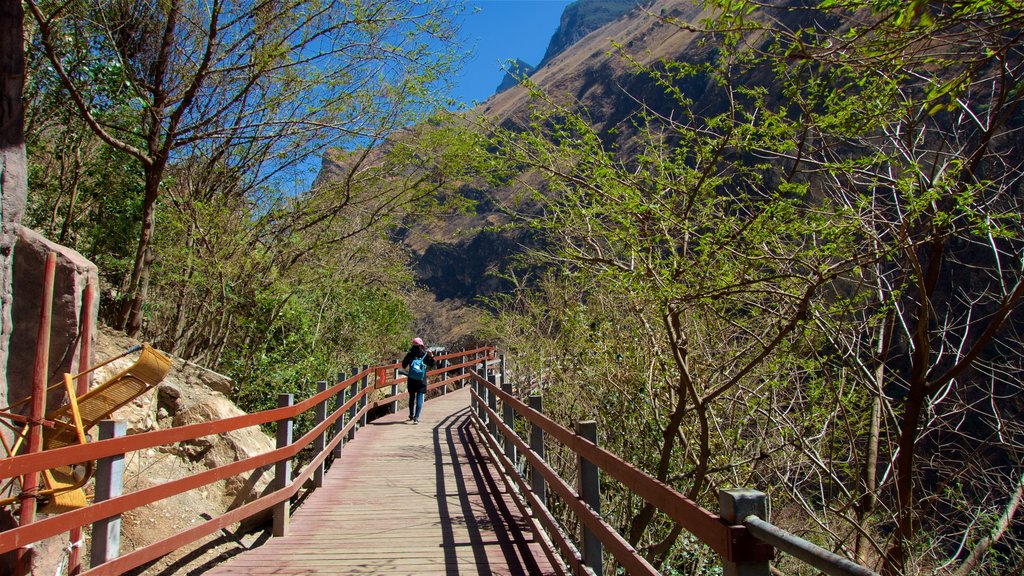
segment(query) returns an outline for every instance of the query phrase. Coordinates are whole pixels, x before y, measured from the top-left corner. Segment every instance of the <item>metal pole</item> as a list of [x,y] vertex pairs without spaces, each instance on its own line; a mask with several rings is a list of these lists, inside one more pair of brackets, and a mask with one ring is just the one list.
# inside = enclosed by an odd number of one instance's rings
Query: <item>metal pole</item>
[[[391,404],[391,413],[397,414],[400,408],[399,402],[396,398]],[[391,385],[390,394],[393,397],[397,396],[398,392],[398,384],[396,383]],[[399,368],[395,368],[394,373],[394,380],[397,380],[399,376],[398,372]],[[395,363],[400,365],[402,359],[396,359]]]
[[[491,412],[492,413],[497,413],[497,407],[496,405],[497,397],[490,388],[484,386],[487,396],[487,405]],[[498,439],[496,419],[492,418],[489,412],[488,414],[487,421],[487,429],[492,438],[496,440]],[[496,386],[496,374],[489,374],[488,381],[492,386]]]
[[[531,423],[530,440],[530,448],[542,461],[545,457],[544,440],[544,432],[542,428],[535,424]],[[541,503],[547,506],[546,489],[546,483],[543,477],[535,467],[531,472],[531,486]],[[529,404],[530,408],[540,413],[543,413],[543,403],[542,396],[538,395],[531,395],[529,398]]]
[[[79,333],[81,338],[78,368],[79,373],[85,371],[91,363],[91,335],[93,330],[91,313],[95,298],[95,291],[92,283],[87,281],[83,293],[82,307],[80,313],[80,329]],[[75,576],[81,572],[81,554],[83,538],[81,527],[75,526],[69,533],[70,546],[68,576]],[[92,371],[81,374],[77,381],[76,394],[81,397],[89,390],[92,378]]]
[[[502,411],[503,423],[510,429],[514,431],[514,411],[511,405],[507,403],[503,403]],[[517,457],[515,444],[508,439],[504,439],[504,452],[506,457],[513,463],[517,462]],[[501,387],[503,392],[510,395],[512,394],[512,387],[511,383],[503,382]]]
[[[33,388],[28,431],[27,453],[36,453],[42,451],[42,422],[46,408],[46,395],[49,360],[50,332],[54,280],[56,261],[56,253],[48,252],[44,267],[42,298],[36,344],[36,354],[33,375]],[[39,472],[33,471],[24,475],[22,481],[22,491],[20,498],[19,525],[24,526],[34,522],[36,513]],[[31,547],[18,547],[16,570],[18,574],[28,574],[31,563]]]
[[[731,525],[741,525],[748,516],[754,515],[763,519],[768,519],[767,495],[758,491],[749,489],[719,490],[720,517]],[[767,560],[761,561],[731,562],[723,560],[723,576],[770,576],[770,566]]]
[[[334,437],[337,438],[340,434],[345,422],[345,414],[341,414],[337,416],[334,425]],[[341,388],[336,394],[335,399],[334,410],[337,411],[345,402],[345,389]],[[344,441],[339,441],[335,446],[333,450],[333,457],[340,458]],[[336,376],[336,382],[340,383],[345,380],[345,376],[343,372],[338,372]]]
[[[579,469],[579,490],[581,498],[598,516],[601,512],[600,501],[600,480],[598,467],[580,455],[578,459]],[[583,558],[586,564],[598,575],[603,574],[603,547],[599,539],[585,524],[583,530]],[[597,421],[583,421],[577,423],[576,431],[577,435],[597,445]]]
[[[121,516],[117,515],[96,521],[92,526],[92,541],[90,557],[91,567],[95,567],[115,559],[119,556],[121,522]],[[123,491],[124,463],[124,454],[98,459],[95,478],[95,502],[100,502],[122,495]],[[126,421],[103,420],[99,424],[99,436],[101,440],[126,436]]]
[[[448,379],[449,375],[447,369],[449,362],[448,358],[440,361],[440,367],[445,371],[443,371],[441,380],[443,381]],[[442,396],[447,394],[448,384],[444,384],[440,389],[440,393]]]
[[[360,403],[360,410],[362,411],[362,415],[360,419],[360,427],[365,427],[367,424],[367,414],[365,410],[368,403],[368,398],[370,394],[367,391],[362,397]],[[368,373],[365,373],[361,381],[361,387],[364,392],[369,386],[369,377]],[[363,369],[364,371],[368,370],[369,366],[364,364]]]
[[[287,535],[290,522],[290,499],[286,499],[273,507],[273,536],[282,537]],[[274,490],[281,490],[287,487],[291,479],[291,458],[276,462],[275,467]],[[292,443],[293,421],[290,417],[277,422],[277,448],[283,448],[288,446]],[[278,394],[278,407],[292,406],[294,402],[294,396],[290,394]]]
[[[319,425],[326,420],[327,412],[327,400],[326,398],[315,406],[315,417],[314,427]],[[323,486],[325,466],[326,460],[322,460],[317,466],[313,473],[313,484],[315,488],[319,488]],[[326,430],[318,435],[314,440],[313,445],[314,457],[318,456],[324,451],[326,444]],[[317,386],[317,394],[324,392],[328,389],[328,381],[318,381]]]
[[[349,412],[348,423],[352,424],[356,416],[358,408],[358,402],[356,402],[350,407]],[[358,391],[359,381],[357,380],[350,385],[349,392],[349,400],[355,398]],[[357,425],[353,424],[349,431],[348,436],[349,441],[353,440],[355,436]],[[351,377],[355,377],[359,372],[358,368],[353,368]]]

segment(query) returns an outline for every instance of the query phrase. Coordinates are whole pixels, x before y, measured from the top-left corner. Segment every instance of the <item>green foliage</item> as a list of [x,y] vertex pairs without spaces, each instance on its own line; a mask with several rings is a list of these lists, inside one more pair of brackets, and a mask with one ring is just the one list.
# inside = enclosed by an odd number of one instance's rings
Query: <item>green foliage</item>
[[[534,384],[565,405],[553,409],[568,423],[581,416],[612,422],[608,443],[642,467],[699,500],[706,485],[764,486],[793,524],[827,548],[853,550],[864,563],[886,556],[887,569],[904,573],[963,562],[963,545],[977,520],[957,498],[997,516],[1014,505],[1015,450],[1024,443],[1024,430],[997,425],[1019,410],[985,403],[1002,394],[1018,398],[1021,389],[1005,377],[1020,372],[1019,363],[996,361],[997,351],[1020,351],[1017,316],[1022,302],[1020,156],[1009,143],[1020,126],[1022,48],[1016,7],[995,2],[827,2],[800,11],[748,2],[708,2],[715,15],[701,22],[719,49],[709,61],[648,64],[632,59],[633,73],[649,75],[675,103],[672,110],[641,110],[633,116],[635,140],[618,147],[614,134],[597,134],[581,105],[555,101],[535,88],[535,113],[524,130],[496,130],[489,152],[506,163],[494,170],[497,185],[515,178],[541,209],[519,215],[546,244],[530,265],[546,271],[500,306],[505,337],[535,375],[543,364],[552,369]],[[608,511],[640,550],[659,563],[673,557],[660,540],[672,527],[657,516],[640,522],[644,509],[611,486]],[[927,510],[916,505],[920,494],[958,475],[963,465],[979,472],[986,488],[976,492],[928,493]],[[694,110],[693,79],[721,97],[719,107]],[[986,434],[1000,437],[989,456],[965,449]],[[644,350],[610,363],[602,351],[617,344]],[[980,555],[964,563],[961,571],[1000,567],[996,553],[987,565]],[[1000,546],[973,533],[983,555]],[[612,336],[601,328],[606,314],[622,329]],[[1017,542],[1019,523],[996,536]],[[981,503],[982,493],[1001,494],[999,505]],[[884,481],[866,471],[895,474]]]

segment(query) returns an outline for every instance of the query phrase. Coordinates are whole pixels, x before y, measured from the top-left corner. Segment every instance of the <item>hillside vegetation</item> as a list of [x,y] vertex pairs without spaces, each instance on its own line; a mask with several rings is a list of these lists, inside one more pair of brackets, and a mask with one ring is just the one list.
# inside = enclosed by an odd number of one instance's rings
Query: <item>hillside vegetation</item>
[[[302,127],[324,118],[296,118],[287,133],[240,130],[239,117],[218,115],[232,91],[209,92],[191,130],[178,130],[173,111],[188,98],[154,89],[161,35],[128,33],[172,27],[168,12],[194,6],[169,1],[135,13],[120,3],[37,5],[27,142],[33,167],[29,223],[99,262],[106,288],[103,310],[112,323],[236,379],[236,399],[247,409],[264,408],[279,391],[298,391],[341,367],[393,357],[414,331],[449,347],[485,338],[508,352],[518,394],[544,393],[546,411],[565,424],[596,418],[602,444],[712,510],[718,488],[749,486],[769,493],[776,524],[886,575],[1008,574],[1024,570],[1024,525],[1018,512],[1024,492],[1024,312],[1024,247],[1020,149],[1024,13],[1016,2],[836,0],[763,4],[717,0],[696,5],[663,0],[623,13],[554,54],[525,81],[464,116],[445,112],[432,94],[457,62],[454,40],[459,4],[404,2],[419,27],[374,1],[361,7],[396,25],[385,30],[337,4],[322,25],[342,43],[383,48],[338,77],[318,77],[315,66],[259,77],[242,96],[247,102],[293,94],[265,112],[266,127],[281,125],[276,114],[310,102],[277,84],[314,88],[319,80],[337,89],[328,133],[303,137]],[[715,557],[665,517],[608,482],[601,514],[667,574],[718,574]],[[279,70],[298,53],[271,41],[242,58],[253,71]],[[284,34],[293,21],[231,5],[258,35]],[[308,190],[291,185],[315,144],[324,167]],[[128,54],[141,63],[134,71],[113,66],[108,54]],[[109,25],[80,47],[70,30]],[[782,574],[817,573],[783,558],[775,565]],[[234,79],[212,73],[195,80],[237,89]],[[389,70],[375,86],[357,80],[366,69]],[[81,85],[95,89],[87,105],[66,96]],[[124,126],[122,139],[103,138],[107,124]],[[551,459],[570,477],[572,464],[556,452]],[[159,174],[150,164],[160,150],[168,152]],[[141,137],[159,119],[159,139]],[[573,525],[556,498],[551,507]],[[201,26],[180,37],[193,41]]]

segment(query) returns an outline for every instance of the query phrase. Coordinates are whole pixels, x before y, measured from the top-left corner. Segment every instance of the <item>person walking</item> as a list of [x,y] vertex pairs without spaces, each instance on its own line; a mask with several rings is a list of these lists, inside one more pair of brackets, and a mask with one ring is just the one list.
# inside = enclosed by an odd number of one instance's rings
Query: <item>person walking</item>
[[426,389],[427,377],[427,370],[434,367],[436,363],[434,358],[427,350],[422,339],[418,337],[412,340],[412,346],[402,361],[402,367],[407,370],[407,387],[409,395],[409,418],[414,424],[418,424]]

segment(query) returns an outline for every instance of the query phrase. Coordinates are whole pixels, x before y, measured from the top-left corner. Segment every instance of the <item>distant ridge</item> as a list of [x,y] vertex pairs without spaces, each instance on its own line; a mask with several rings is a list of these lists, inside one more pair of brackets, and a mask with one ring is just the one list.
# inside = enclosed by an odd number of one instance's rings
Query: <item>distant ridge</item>
[[495,94],[500,93],[510,88],[515,86],[523,79],[533,73],[536,68],[520,59],[510,60],[506,63],[506,73],[502,81],[496,89]]

